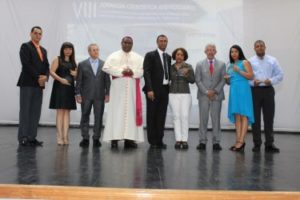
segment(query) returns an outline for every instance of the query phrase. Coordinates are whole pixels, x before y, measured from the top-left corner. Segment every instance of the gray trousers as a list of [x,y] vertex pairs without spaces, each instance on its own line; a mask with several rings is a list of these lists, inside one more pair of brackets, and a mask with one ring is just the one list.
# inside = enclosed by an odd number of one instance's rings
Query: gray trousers
[[212,126],[212,130],[213,138],[212,140],[213,144],[220,143],[221,136],[220,121],[220,117],[221,111],[222,101],[211,101],[210,102],[208,98],[203,98],[199,99],[199,105],[200,125],[199,129],[200,139],[200,143],[202,143],[206,144],[207,142],[207,128],[209,117],[209,112],[211,116]]
[[36,138],[38,125],[40,119],[42,102],[43,96],[43,91],[41,88],[37,87],[20,87],[20,102],[19,121],[18,138],[19,142],[23,140],[33,141]]
[[80,125],[81,129],[81,134],[84,140],[85,139],[89,139],[89,127],[90,115],[92,107],[93,107],[94,113],[94,126],[93,130],[94,132],[93,139],[96,140],[100,139],[101,135],[102,122],[104,109],[105,106],[104,101],[87,100],[83,100],[81,104],[81,112],[82,112]]

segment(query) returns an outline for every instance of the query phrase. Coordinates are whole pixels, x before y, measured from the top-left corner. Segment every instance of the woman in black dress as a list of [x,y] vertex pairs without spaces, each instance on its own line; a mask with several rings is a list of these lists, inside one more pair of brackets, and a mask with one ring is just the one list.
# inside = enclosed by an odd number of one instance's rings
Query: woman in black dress
[[74,81],[77,74],[77,66],[75,60],[75,53],[73,43],[66,42],[62,44],[60,52],[60,56],[54,59],[51,66],[50,74],[54,79],[53,85],[50,102],[50,109],[56,109],[57,111],[56,119],[57,135],[57,143],[60,145],[69,144],[69,134],[70,112],[72,110],[76,110],[75,92]]

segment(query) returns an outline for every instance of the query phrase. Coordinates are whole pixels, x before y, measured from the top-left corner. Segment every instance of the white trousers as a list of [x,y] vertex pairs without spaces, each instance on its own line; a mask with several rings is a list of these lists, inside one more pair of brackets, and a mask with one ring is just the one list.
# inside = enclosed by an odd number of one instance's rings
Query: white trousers
[[180,141],[187,142],[188,140],[189,123],[189,119],[190,111],[192,103],[192,98],[190,94],[180,94],[170,93],[169,96],[169,103],[173,114],[173,118],[175,137],[176,141]]

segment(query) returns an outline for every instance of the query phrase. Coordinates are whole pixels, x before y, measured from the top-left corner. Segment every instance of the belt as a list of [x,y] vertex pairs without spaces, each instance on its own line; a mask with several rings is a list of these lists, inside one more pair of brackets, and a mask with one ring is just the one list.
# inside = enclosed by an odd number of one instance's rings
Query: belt
[[273,88],[273,86],[252,86],[252,88],[256,88],[263,89]]

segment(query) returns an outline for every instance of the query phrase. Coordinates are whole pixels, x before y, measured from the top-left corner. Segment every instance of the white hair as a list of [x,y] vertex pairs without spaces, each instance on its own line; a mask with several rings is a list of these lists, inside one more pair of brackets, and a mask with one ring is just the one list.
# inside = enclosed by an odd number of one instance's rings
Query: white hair
[[205,50],[206,52],[208,48],[211,47],[213,47],[216,51],[216,45],[212,43],[208,43],[205,47]]

